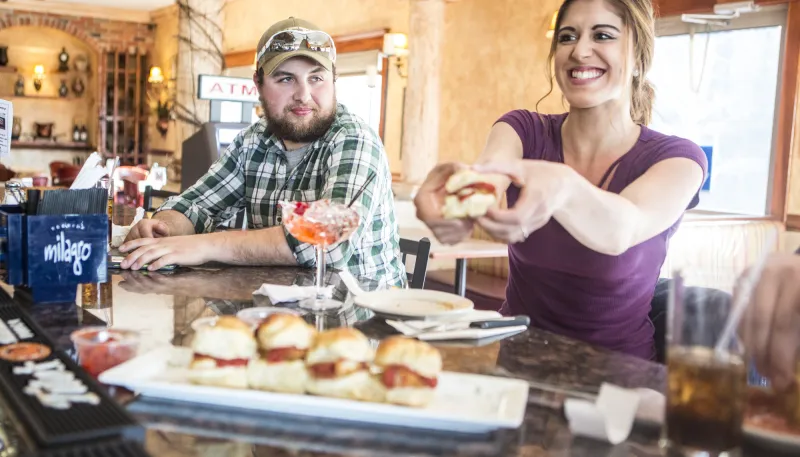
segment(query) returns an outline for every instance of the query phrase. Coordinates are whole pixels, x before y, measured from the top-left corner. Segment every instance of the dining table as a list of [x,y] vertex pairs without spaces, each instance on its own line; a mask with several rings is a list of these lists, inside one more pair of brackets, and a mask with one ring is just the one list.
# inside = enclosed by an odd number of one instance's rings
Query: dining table
[[[455,433],[268,412],[148,398],[111,386],[109,392],[145,427],[143,447],[150,455],[161,457],[209,456],[245,457],[254,456],[500,456],[605,457],[662,455],[658,443],[661,432],[657,426],[636,423],[628,440],[617,445],[573,435],[560,405],[564,396],[547,390],[544,385],[593,395],[604,382],[628,388],[644,387],[664,392],[666,369],[661,365],[532,328],[512,336],[493,340],[431,342],[441,352],[444,370],[521,379],[532,383],[522,426],[516,429],[502,429],[476,434]],[[315,273],[306,269],[290,267],[253,267],[206,265],[198,267],[181,267],[169,273],[111,270],[109,282],[95,287],[78,286],[75,303],[31,304],[11,286],[3,285],[67,355],[76,356],[69,334],[88,325],[136,330],[141,336],[140,354],[165,345],[188,346],[193,334],[192,323],[202,318],[234,314],[249,307],[274,306],[298,307],[294,304],[272,304],[266,296],[253,293],[264,284],[312,286]],[[326,272],[326,282],[333,286],[333,297],[343,302],[341,308],[324,312],[308,311],[303,318],[321,330],[345,326],[358,328],[373,342],[395,332],[383,318],[355,304],[352,295],[334,270]],[[22,453],[34,447],[0,406],[0,432]],[[787,455],[747,444],[744,457],[769,457]],[[369,278],[356,278],[363,290],[376,290],[378,284]]]

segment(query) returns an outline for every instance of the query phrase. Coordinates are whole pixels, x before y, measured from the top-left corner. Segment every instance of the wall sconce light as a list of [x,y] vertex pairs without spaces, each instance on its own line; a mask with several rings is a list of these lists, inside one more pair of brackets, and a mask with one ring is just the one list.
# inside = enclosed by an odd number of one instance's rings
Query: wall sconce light
[[161,68],[158,66],[152,66],[148,78],[148,82],[151,84],[160,84],[164,82],[164,77]]
[[404,72],[407,66],[407,57],[409,53],[408,44],[408,36],[402,33],[388,33],[384,35],[383,54],[388,57],[396,57],[396,66],[398,73],[401,77],[407,77],[407,71]]
[[38,92],[41,90],[43,81],[45,74],[43,65],[36,65],[34,69],[33,81],[35,90]]
[[159,66],[152,66],[148,78],[148,82],[151,86],[148,95],[151,100],[151,105],[154,109],[156,114],[156,129],[164,138],[167,134],[172,111],[172,105],[170,102],[169,84],[165,84],[165,79],[162,70]]
[[554,35],[557,22],[558,15],[558,11],[555,11],[552,16],[550,23],[550,24],[546,33],[546,37],[549,39],[552,39]]

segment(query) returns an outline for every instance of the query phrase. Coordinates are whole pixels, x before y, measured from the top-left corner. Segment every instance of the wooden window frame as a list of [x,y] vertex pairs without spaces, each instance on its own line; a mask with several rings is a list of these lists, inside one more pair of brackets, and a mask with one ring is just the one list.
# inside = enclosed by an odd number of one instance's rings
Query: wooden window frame
[[[708,216],[708,220],[765,220],[778,221],[786,224],[787,228],[800,229],[800,215],[788,215],[789,170],[794,134],[795,114],[797,109],[798,69],[800,54],[800,0],[765,0],[756,2],[763,6],[788,4],[785,38],[781,63],[781,70],[778,100],[778,110],[775,120],[776,124],[775,153],[772,174],[772,189],[768,215],[751,217],[733,214],[729,215],[723,214]],[[665,17],[691,13],[712,13],[714,5],[727,2],[719,0],[654,0],[657,17]],[[702,215],[692,220],[706,220]]]
[[[375,51],[383,52],[384,36],[389,32],[389,28],[361,33],[335,36],[332,37],[336,46],[337,54],[343,54],[352,52]],[[379,125],[379,135],[384,142],[386,110],[386,104],[388,92],[389,62],[388,57],[382,55],[381,76],[382,85],[381,90],[381,109]],[[224,58],[226,68],[240,67],[253,65],[256,53],[255,49],[225,53]]]

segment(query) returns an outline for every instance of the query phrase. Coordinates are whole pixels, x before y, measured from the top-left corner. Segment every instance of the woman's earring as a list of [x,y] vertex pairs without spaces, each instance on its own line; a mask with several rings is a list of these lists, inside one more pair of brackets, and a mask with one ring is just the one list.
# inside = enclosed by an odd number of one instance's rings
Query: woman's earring
[[639,77],[640,73],[638,68],[636,69],[634,69],[633,73],[633,77],[635,78]]

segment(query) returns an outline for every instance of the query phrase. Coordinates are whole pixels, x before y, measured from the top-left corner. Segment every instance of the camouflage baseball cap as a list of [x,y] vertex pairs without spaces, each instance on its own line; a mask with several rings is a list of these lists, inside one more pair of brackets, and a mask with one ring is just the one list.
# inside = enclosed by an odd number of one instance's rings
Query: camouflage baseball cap
[[276,68],[289,59],[300,56],[312,59],[331,72],[335,61],[335,48],[332,38],[326,33],[321,31],[316,25],[299,18],[290,17],[272,25],[262,36],[257,46],[257,68],[264,70],[265,75],[270,75]]

